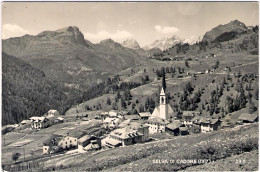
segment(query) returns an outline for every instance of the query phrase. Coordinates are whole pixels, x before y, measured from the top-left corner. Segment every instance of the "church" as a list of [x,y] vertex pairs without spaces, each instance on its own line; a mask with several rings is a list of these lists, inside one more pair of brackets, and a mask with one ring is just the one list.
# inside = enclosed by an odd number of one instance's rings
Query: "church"
[[149,133],[151,134],[160,132],[159,133],[165,132],[165,128],[170,122],[170,121],[174,114],[174,112],[171,106],[168,104],[166,94],[165,92],[166,88],[165,78],[164,77],[162,83],[162,88],[160,94],[159,104],[154,110],[151,116],[147,122],[147,124],[149,127]]

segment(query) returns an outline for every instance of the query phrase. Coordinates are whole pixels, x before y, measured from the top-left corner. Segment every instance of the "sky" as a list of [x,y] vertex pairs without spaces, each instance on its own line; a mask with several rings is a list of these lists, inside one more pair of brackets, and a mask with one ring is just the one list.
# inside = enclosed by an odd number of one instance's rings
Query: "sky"
[[208,31],[220,24],[225,24],[236,19],[244,23],[248,26],[253,26],[258,25],[259,19],[259,11],[258,2],[28,2],[2,2],[2,39],[6,39],[12,37],[22,36],[26,34],[35,35],[43,31],[49,30],[54,31],[69,26],[77,26],[84,35],[85,38],[93,43],[97,43],[105,39],[110,38],[120,43],[127,39],[135,39],[139,43],[141,47],[151,43],[156,40],[165,37],[170,37],[174,35],[187,40],[196,40],[199,36],[203,35]]

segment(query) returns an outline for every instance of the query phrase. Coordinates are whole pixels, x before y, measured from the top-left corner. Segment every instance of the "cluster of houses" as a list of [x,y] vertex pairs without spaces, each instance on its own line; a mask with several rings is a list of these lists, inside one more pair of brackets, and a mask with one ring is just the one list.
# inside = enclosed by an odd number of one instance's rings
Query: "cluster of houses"
[[80,152],[83,152],[93,150],[97,150],[101,148],[101,139],[98,137],[91,135],[86,134],[81,132],[71,132],[66,135],[67,136],[59,135],[52,135],[51,137],[44,141],[43,146],[43,154],[50,154],[64,151],[72,149],[77,149],[79,153]]
[[[112,110],[108,112],[102,112],[96,118],[102,121],[101,125],[105,132],[102,132],[98,134],[94,134],[90,132],[78,132],[80,131],[69,132],[65,135],[61,136],[53,136],[44,142],[43,151],[44,154],[48,154],[71,149],[77,149],[78,152],[82,152],[96,150],[103,148],[112,148],[122,146],[126,146],[134,144],[138,144],[146,142],[150,140],[149,135],[157,133],[165,133],[176,136],[186,135],[192,133],[204,133],[214,131],[220,129],[221,123],[222,122],[219,118],[207,117],[200,115],[200,113],[195,111],[183,111],[182,117],[181,119],[177,119],[172,108],[167,102],[166,97],[165,88],[161,88],[159,105],[154,110],[152,114],[149,112],[142,112],[137,115],[128,115],[127,111],[118,111]],[[45,117],[37,117],[39,118],[31,117],[32,122],[31,124],[33,128],[41,127],[45,127],[50,124],[43,121],[49,118]],[[243,114],[239,117],[239,121],[244,122],[254,122],[258,120],[258,116],[250,114]],[[101,128],[95,129],[101,131]],[[39,124],[39,122],[43,122],[44,123]]]
[[[36,116],[31,117],[29,121],[27,120],[24,122],[29,123],[30,123],[31,128],[34,129],[40,130],[41,129],[46,128],[55,124],[62,123],[64,120],[65,119],[61,117],[57,117],[59,116],[59,112],[56,110],[49,110],[46,115],[40,117]],[[23,121],[22,122],[23,124]]]

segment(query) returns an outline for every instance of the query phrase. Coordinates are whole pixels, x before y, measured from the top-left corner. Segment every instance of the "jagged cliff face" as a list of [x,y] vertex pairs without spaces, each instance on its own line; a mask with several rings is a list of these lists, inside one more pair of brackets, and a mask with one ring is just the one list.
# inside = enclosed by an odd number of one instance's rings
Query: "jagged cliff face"
[[83,35],[78,28],[74,26],[70,26],[56,31],[44,31],[35,36],[27,35],[20,37],[3,40],[3,52],[21,59],[31,64],[45,73],[47,77],[52,79],[70,83],[70,82],[75,83],[84,82],[88,84],[95,82],[103,77],[100,73],[109,73],[113,74],[136,64],[141,58],[136,52],[130,50],[111,40],[107,41],[103,41],[99,44],[93,44],[86,40],[85,40]]
[[127,48],[134,49],[132,50],[136,50],[140,49],[140,47],[137,41],[133,39],[128,39],[121,44],[121,45]]
[[205,35],[203,37],[202,41],[206,41],[210,42],[215,40],[217,37],[226,32],[228,33],[229,32],[243,33],[243,32],[248,31],[248,29],[245,24],[237,20],[235,20],[223,25],[219,25],[211,30],[205,33]]

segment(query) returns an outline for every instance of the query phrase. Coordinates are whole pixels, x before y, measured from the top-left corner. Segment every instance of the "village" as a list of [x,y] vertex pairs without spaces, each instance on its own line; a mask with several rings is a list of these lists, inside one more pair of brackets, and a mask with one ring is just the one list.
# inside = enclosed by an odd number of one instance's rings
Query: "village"
[[[50,110],[42,116],[34,116],[27,120],[23,120],[20,124],[16,124],[15,127],[20,128],[19,130],[30,130],[36,132],[44,132],[49,128],[54,128],[60,124],[71,122],[76,119],[79,125],[75,128],[71,128],[67,127],[65,131],[51,133],[42,143],[42,155],[54,154],[58,153],[61,154],[65,153],[68,154],[89,152],[108,149],[122,146],[126,146],[136,144],[141,144],[146,142],[150,142],[158,140],[154,135],[159,135],[174,136],[178,137],[188,135],[211,132],[223,129],[230,126],[221,125],[222,123],[222,119],[211,117],[213,116],[202,116],[198,111],[183,111],[181,117],[177,117],[167,99],[166,85],[162,84],[161,91],[159,97],[159,104],[152,113],[148,112],[141,112],[137,114],[130,114],[126,111],[111,110],[106,112],[104,111],[97,111],[94,116],[89,115],[85,113],[78,115],[73,118],[65,118],[66,116],[61,116],[57,110]],[[243,113],[238,117],[237,125],[242,125],[246,123],[253,123],[258,121],[258,116],[254,114],[249,114]]]

